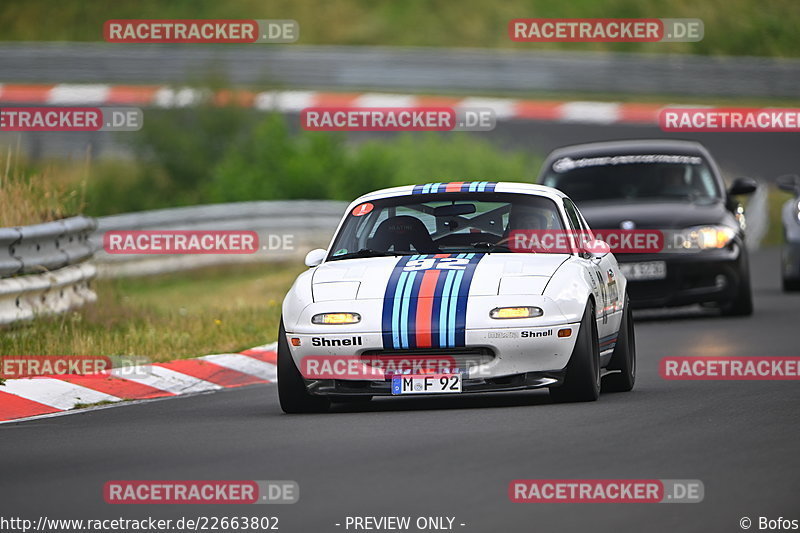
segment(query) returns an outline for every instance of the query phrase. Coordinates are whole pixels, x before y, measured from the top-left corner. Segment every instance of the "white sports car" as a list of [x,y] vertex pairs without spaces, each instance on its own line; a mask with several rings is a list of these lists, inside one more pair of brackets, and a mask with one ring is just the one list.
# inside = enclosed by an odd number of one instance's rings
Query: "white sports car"
[[547,387],[555,401],[596,401],[602,390],[631,391],[635,378],[635,346],[633,324],[626,293],[626,280],[609,250],[585,246],[586,241],[570,240],[569,246],[531,247],[513,245],[535,237],[544,243],[548,234],[591,232],[572,201],[557,189],[532,184],[481,181],[424,184],[380,190],[360,197],[348,207],[328,250],[312,250],[305,259],[310,269],[298,276],[283,303],[278,345],[278,384],[281,407],[287,413],[327,411],[332,401],[368,400],[374,396],[492,392]]

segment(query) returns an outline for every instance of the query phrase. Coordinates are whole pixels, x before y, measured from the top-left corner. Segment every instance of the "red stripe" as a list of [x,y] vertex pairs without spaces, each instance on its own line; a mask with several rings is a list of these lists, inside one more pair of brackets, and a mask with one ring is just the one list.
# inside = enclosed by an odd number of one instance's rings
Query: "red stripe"
[[517,102],[515,106],[515,118],[519,118],[543,120],[557,120],[561,118],[560,106],[565,102],[526,100]]
[[434,257],[435,258],[439,259],[440,258],[445,258],[450,257],[450,254],[435,254]]
[[656,104],[643,104],[631,103],[629,104],[623,104],[619,106],[620,113],[619,118],[619,122],[636,123],[658,123],[658,119],[659,111],[665,106]]
[[0,420],[8,420],[57,412],[62,410],[49,406],[8,393],[0,391]]
[[460,192],[461,190],[461,186],[462,186],[464,182],[462,181],[460,182],[451,182],[447,184],[445,192]]
[[259,383],[266,383],[266,381],[254,376],[230,369],[202,359],[185,359],[183,360],[177,360],[164,363],[157,363],[153,366],[159,366],[200,379],[225,387],[235,387]]
[[4,102],[31,103],[45,103],[48,101],[51,89],[53,89],[55,85],[3,85],[0,99]]
[[155,86],[111,86],[106,102],[106,104],[148,105],[152,103],[159,88]]
[[417,301],[416,318],[416,347],[421,348],[432,347],[432,312],[435,289],[440,270],[433,270],[427,270],[424,275],[421,283]]
[[224,106],[233,104],[244,107],[252,107],[255,101],[256,94],[251,91],[241,91],[221,90],[214,94],[214,103],[219,106]]
[[256,359],[265,362],[277,365],[277,354],[275,351],[259,350],[253,350],[252,349],[241,352],[241,355],[245,355]]
[[64,376],[60,378],[63,381],[84,387],[124,399],[145,399],[169,396],[173,396],[172,393],[133,381],[122,378],[110,377]]

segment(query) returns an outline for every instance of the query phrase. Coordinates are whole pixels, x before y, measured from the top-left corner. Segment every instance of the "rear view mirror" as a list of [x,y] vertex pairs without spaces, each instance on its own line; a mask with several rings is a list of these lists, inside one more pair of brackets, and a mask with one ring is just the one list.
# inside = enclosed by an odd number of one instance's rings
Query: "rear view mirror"
[[758,187],[758,183],[750,177],[740,177],[735,179],[728,192],[730,196],[741,195],[745,195],[750,194],[756,191]]
[[453,204],[451,205],[445,205],[434,208],[433,213],[435,217],[454,216],[470,214],[477,212],[474,204]]
[[800,176],[793,174],[779,176],[776,180],[776,183],[779,189],[794,194],[800,194]]

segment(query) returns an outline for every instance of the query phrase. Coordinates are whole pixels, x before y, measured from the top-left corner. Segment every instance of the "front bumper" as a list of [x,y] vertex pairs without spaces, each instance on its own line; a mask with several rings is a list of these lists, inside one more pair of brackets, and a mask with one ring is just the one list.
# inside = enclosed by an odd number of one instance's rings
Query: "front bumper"
[[[430,359],[439,369],[462,373],[464,378],[462,388],[464,392],[481,392],[535,388],[559,383],[572,353],[579,330],[579,322],[552,326],[466,330],[466,347],[460,348],[397,350],[384,350],[382,333],[301,334],[287,333],[287,343],[296,366],[306,381],[309,391],[316,394],[341,394],[390,395],[391,375],[398,373],[418,373],[414,370]],[[568,336],[559,337],[558,332],[565,329],[571,330]]]
[[[462,393],[477,393],[500,392],[526,390],[563,384],[564,371],[558,371],[537,373],[533,372],[495,378],[465,378],[462,382]],[[380,396],[393,396],[391,389],[391,379],[383,381],[358,381],[332,380],[306,380],[307,390],[314,395]],[[448,396],[439,394],[438,396]]]
[[648,308],[677,306],[701,303],[724,303],[735,298],[739,286],[746,272],[742,272],[742,251],[737,243],[731,249],[713,250],[682,254],[620,254],[616,256],[620,264],[636,262],[666,261],[666,279],[656,280],[628,280],[627,289],[631,304],[635,308]]

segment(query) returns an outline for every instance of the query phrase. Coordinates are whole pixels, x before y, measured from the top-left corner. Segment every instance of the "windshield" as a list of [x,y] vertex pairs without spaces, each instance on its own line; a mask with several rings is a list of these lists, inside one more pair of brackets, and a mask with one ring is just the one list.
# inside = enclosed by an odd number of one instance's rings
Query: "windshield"
[[[615,156],[578,159],[563,158],[554,162],[542,182],[545,185],[560,189],[575,202],[582,203],[589,201],[650,200],[658,199],[700,201],[719,198],[720,192],[713,174],[702,158],[691,156]],[[668,161],[660,162],[625,162],[629,160],[639,161],[646,157]]]
[[510,231],[519,229],[532,230],[564,229],[556,203],[547,198],[521,194],[495,193],[442,193],[388,198],[360,204],[349,213],[334,242],[329,260],[388,255],[490,252],[510,252],[508,244]]

